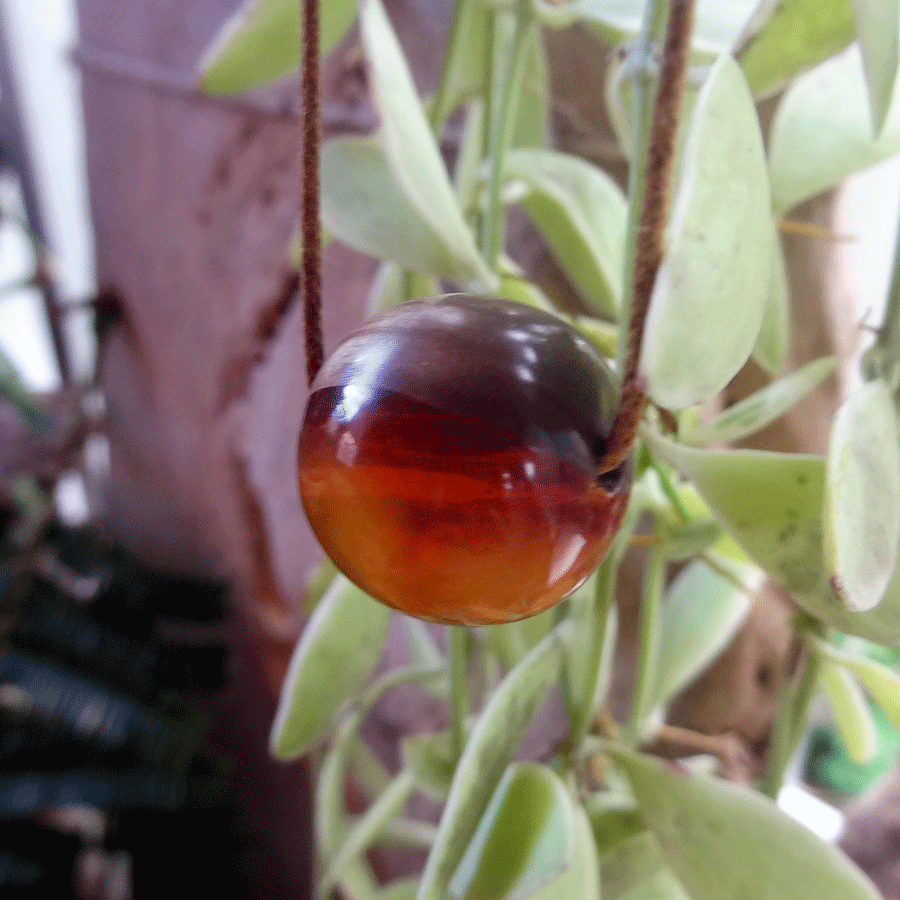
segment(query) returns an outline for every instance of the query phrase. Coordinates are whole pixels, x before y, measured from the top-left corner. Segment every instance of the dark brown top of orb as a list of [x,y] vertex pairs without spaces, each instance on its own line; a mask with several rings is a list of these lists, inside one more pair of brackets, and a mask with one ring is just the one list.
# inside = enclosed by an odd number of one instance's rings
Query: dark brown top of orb
[[566,457],[589,473],[595,470],[614,416],[615,390],[605,363],[585,339],[564,321],[540,310],[506,300],[453,294],[432,299],[405,303],[364,325],[339,347],[318,374],[312,389],[351,385],[359,391],[358,402],[365,403],[372,390],[394,391],[451,414],[489,421],[508,429],[531,447]]

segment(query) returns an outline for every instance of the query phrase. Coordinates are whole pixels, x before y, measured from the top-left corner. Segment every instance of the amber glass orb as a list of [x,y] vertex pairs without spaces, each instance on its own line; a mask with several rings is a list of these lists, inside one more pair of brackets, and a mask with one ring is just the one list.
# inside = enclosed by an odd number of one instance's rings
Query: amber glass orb
[[573,590],[599,563],[618,528],[630,490],[629,465],[599,478],[596,471],[611,425],[615,392],[604,362],[578,333],[557,317],[517,303],[459,294],[403,304],[364,326],[338,348],[313,383],[300,439],[298,462],[300,494],[311,526],[328,555],[349,578],[373,597],[410,615],[453,624],[482,625],[511,621],[541,612]]

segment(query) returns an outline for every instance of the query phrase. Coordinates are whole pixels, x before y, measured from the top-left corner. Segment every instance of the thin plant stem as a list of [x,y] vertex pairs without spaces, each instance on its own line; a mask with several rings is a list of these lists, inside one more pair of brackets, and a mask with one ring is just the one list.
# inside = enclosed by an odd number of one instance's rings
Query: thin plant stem
[[463,35],[463,28],[472,0],[456,0],[453,10],[448,33],[446,47],[438,83],[432,101],[429,119],[430,124],[435,136],[439,138],[446,116],[445,107],[447,103],[453,75],[453,71],[461,39]]
[[793,712],[796,687],[790,677],[783,677],[777,691],[773,725],[770,735],[766,771],[759,786],[761,792],[772,799],[776,799],[782,787],[784,776],[791,754],[790,747],[793,737]]
[[402,274],[401,283],[401,302],[406,302],[412,299],[414,291],[414,274],[409,270],[404,270]]
[[[485,32],[485,53],[483,74],[484,94],[484,113],[482,137],[481,158],[486,161],[489,157],[495,112],[495,83],[494,72],[496,52],[497,12],[492,9],[487,9],[485,13],[487,20]],[[479,247],[484,248],[487,240],[488,220],[485,211],[479,203],[477,220],[478,224]]]
[[659,464],[654,460],[651,465],[657,474],[663,491],[682,522],[688,522],[691,518],[686,509],[665,467]]
[[487,119],[489,139],[489,168],[482,250],[489,268],[493,271],[497,270],[499,255],[502,250],[505,219],[501,199],[504,159],[511,142],[516,109],[520,91],[526,44],[533,22],[530,3],[520,1],[516,6],[514,35],[506,70],[501,84],[498,108],[493,122]]
[[[788,676],[783,678],[777,694],[774,720],[770,738],[766,771],[760,785],[761,792],[775,800],[782,787],[786,770],[804,732],[818,681],[821,664],[818,654],[806,651],[802,663],[803,669],[798,682]],[[803,632],[808,631],[818,634],[823,634],[823,626],[805,616],[798,628],[798,642],[803,645]]]
[[451,736],[454,757],[458,760],[465,746],[465,723],[469,708],[467,673],[467,629],[463,626],[451,626],[449,655],[450,659],[450,675],[451,679],[450,690]]
[[[645,387],[637,373],[644,328],[656,274],[663,257],[664,234],[672,169],[676,148],[680,108],[687,71],[695,0],[650,0],[645,11],[641,32],[631,57],[635,104],[635,134],[630,180],[628,230],[626,236],[626,263],[623,323],[628,322],[627,350],[620,359],[622,392],[604,457],[599,468],[601,473],[615,468],[627,458],[646,405]],[[648,117],[649,97],[653,88],[647,71],[666,10],[665,40],[652,110]]]
[[[586,669],[588,679],[581,696],[577,698],[565,696],[570,721],[569,746],[575,749],[583,741],[594,715],[594,708],[599,680],[603,670],[603,655],[606,645],[609,611],[615,599],[619,568],[641,511],[639,504],[635,503],[629,505],[621,523],[617,537],[606,559],[598,570],[593,603],[591,627],[591,642]],[[570,679],[564,678],[562,682],[567,688]]]
[[302,180],[301,195],[302,283],[305,331],[305,350],[307,381],[311,385],[322,364],[324,357],[321,318],[321,248],[319,182],[319,148],[321,132],[320,119],[319,0],[302,0],[302,52],[301,91]]
[[666,559],[662,547],[650,547],[647,553],[640,604],[638,656],[630,714],[625,733],[630,743],[635,744],[641,740],[643,721],[649,711],[648,707],[655,682],[659,651],[661,602],[664,585]]
[[792,736],[790,750],[792,756],[800,742],[807,725],[811,705],[817,689],[821,664],[821,658],[813,653],[807,653],[803,676],[798,686],[794,702]]
[[333,889],[340,881],[343,870],[381,836],[388,823],[398,815],[403,809],[416,787],[412,773],[407,770],[401,770],[382,793],[354,823],[352,828],[317,885],[315,897],[319,900],[323,900],[331,895]]
[[385,846],[409,847],[414,849],[429,850],[433,845],[437,832],[437,827],[429,822],[404,817],[400,817],[387,821],[376,843]]

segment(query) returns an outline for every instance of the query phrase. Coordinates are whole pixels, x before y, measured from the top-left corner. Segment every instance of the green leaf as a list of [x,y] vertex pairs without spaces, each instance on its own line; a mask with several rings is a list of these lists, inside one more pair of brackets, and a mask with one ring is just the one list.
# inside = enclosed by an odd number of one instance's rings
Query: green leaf
[[[429,626],[422,620],[405,615],[400,616],[403,628],[408,662],[411,665],[429,668],[437,668],[446,665],[446,659],[439,649],[429,630]],[[443,680],[435,683],[430,681],[421,685],[425,692],[446,703],[449,697],[449,680]]]
[[571,799],[563,783],[548,767],[536,764],[522,764],[509,766],[498,785],[449,886],[449,892],[457,900],[523,900],[562,872],[569,863],[574,827],[574,812]]
[[395,263],[387,262],[380,265],[372,280],[367,299],[366,308],[369,316],[374,316],[404,301],[404,277],[410,278],[408,300],[439,295],[440,291],[437,281],[431,277],[414,272],[407,272]]
[[768,294],[760,330],[752,355],[755,361],[772,376],[783,371],[790,342],[790,293],[785,261],[780,236],[776,233],[773,237],[772,271]]
[[465,223],[434,136],[427,121],[399,43],[384,10],[381,0],[366,0],[360,11],[361,37],[370,67],[370,81],[375,102],[381,117],[380,139],[395,179],[408,201],[453,255],[486,285],[493,286],[495,279],[478,253],[472,232]]
[[884,597],[876,607],[868,611],[860,613],[852,611],[842,604],[837,605],[830,616],[823,619],[834,627],[848,634],[854,634],[884,645],[900,647],[900,565],[895,570],[886,590]]
[[454,185],[463,214],[467,217],[476,216],[479,191],[483,182],[482,173],[485,120],[485,110],[483,101],[477,100],[470,103],[466,113],[459,151],[457,155],[453,177]]
[[507,299],[545,311],[554,312],[553,307],[548,298],[540,288],[523,276],[505,274],[501,276],[499,287],[496,292],[496,296]]
[[851,673],[845,669],[823,661],[819,672],[820,685],[827,699],[833,714],[838,734],[848,758],[858,765],[863,765],[873,758],[877,749],[877,737],[867,702],[857,682]]
[[[242,6],[227,20],[206,52],[200,64],[199,89],[210,94],[224,94],[251,89],[272,81],[297,68],[300,62],[300,4],[294,0],[245,0]],[[320,55],[327,55],[346,31],[356,16],[356,0],[320,0]]]
[[[687,514],[693,518],[705,518],[709,516],[711,511],[694,486],[689,483],[683,483],[678,488],[679,499]],[[723,531],[721,536],[711,549],[721,555],[740,562],[749,562],[747,555],[727,531]]]
[[586,814],[580,804],[572,804],[573,826],[571,830],[571,849],[567,866],[559,876],[545,884],[529,895],[529,900],[596,900],[600,896],[598,860]]
[[374,895],[376,900],[414,900],[418,885],[418,878],[412,877],[413,878],[398,879],[380,890]]
[[[347,764],[352,768],[358,779],[361,787],[369,797],[382,793],[387,788],[391,780],[391,776],[386,767],[378,760],[361,740],[355,740],[351,742],[347,760]],[[423,680],[419,683],[424,687],[429,684],[429,681]],[[443,679],[444,683],[448,683],[450,679]]]
[[711,517],[703,517],[684,522],[678,522],[673,525],[666,523],[663,536],[664,540],[663,552],[668,560],[678,561],[689,559],[713,547],[724,535],[723,529],[716,520]]
[[531,900],[597,900],[600,896],[599,873],[599,862],[592,835],[590,824],[583,808],[580,804],[573,804],[574,825],[572,849],[569,865],[562,874],[532,895]]
[[[633,124],[634,114],[633,91],[631,79],[627,77],[628,61],[626,57],[617,63],[611,62],[607,69],[604,85],[604,99],[606,111],[613,131],[626,160],[630,160],[633,154],[633,139],[634,133]],[[686,119],[684,107],[682,102],[679,132],[683,132]],[[685,84],[685,95],[690,87]],[[677,171],[678,166],[673,164],[673,171]],[[693,102],[688,111],[688,116],[693,107]]]
[[774,93],[794,78],[849,46],[856,37],[850,0],[777,0],[771,13],[760,27],[751,29],[749,36],[738,39],[738,58],[754,96],[765,97]]
[[597,852],[601,857],[633,836],[645,832],[647,827],[632,798],[625,795],[608,791],[591,793],[585,800],[585,809],[592,831]]
[[316,896],[324,900],[339,882],[347,868],[360,857],[367,847],[375,841],[384,829],[388,821],[400,813],[414,790],[415,784],[413,777],[408,771],[401,771],[386,789],[368,808],[350,830],[340,848],[335,854],[325,874],[318,884],[316,890]]
[[741,450],[700,450],[677,444],[646,428],[641,434],[653,451],[692,481],[699,495],[748,556],[791,592],[807,612],[834,628],[885,645],[900,646],[900,567],[896,568],[881,603],[867,612],[851,611],[832,590],[823,560],[822,527],[826,461],[820,457]]
[[878,135],[883,129],[892,102],[900,61],[898,46],[900,39],[900,2],[896,0],[852,0],[855,25],[865,72],[874,136]]
[[716,564],[731,575],[733,580],[727,579],[701,561],[692,562],[679,573],[667,591],[662,612],[661,639],[656,669],[656,680],[651,699],[651,706],[665,703],[676,695],[710,665],[734,637],[751,608],[750,585],[757,576],[755,567],[739,564],[722,557],[714,557]]
[[330,559],[326,557],[311,571],[307,584],[306,592],[301,602],[301,608],[306,615],[311,615],[338,574],[338,569]]
[[601,895],[604,900],[690,900],[666,864],[656,838],[648,830],[644,830],[618,844],[601,859]]
[[572,319],[573,326],[607,359],[614,359],[617,352],[619,332],[618,326],[588,316],[577,316]]
[[854,48],[839,57],[830,60],[796,80],[784,95],[773,120],[769,142],[770,171],[773,205],[776,214],[781,215],[796,205],[833,187],[850,175],[891,156],[900,150],[900,104],[894,104],[879,138],[873,139],[863,70],[858,50]]
[[381,146],[372,139],[355,136],[344,136],[326,142],[322,147],[321,158],[322,221],[333,237],[368,255],[393,262],[400,267],[430,275],[438,275],[456,279],[472,277],[476,271],[469,259],[456,253],[454,248],[422,217],[408,200],[395,178]]
[[525,193],[517,200],[539,231],[569,277],[588,303],[607,318],[614,319],[621,300],[625,234],[626,204],[622,193],[609,176],[588,162],[556,151],[519,149],[508,152],[505,161],[505,177],[522,182]]
[[726,442],[738,441],[760,430],[778,418],[806,394],[831,374],[835,370],[836,360],[832,357],[826,357],[812,362],[788,376],[772,383],[730,407],[710,422],[700,423],[679,437],[688,445],[701,445],[717,441]]
[[491,696],[480,716],[459,761],[435,841],[424,870],[417,900],[444,900],[449,882],[502,775],[518,748],[529,724],[547,691],[558,678],[564,651],[571,639],[571,630],[564,623],[553,631],[510,672]]
[[[536,11],[543,24],[555,28],[564,28],[579,22],[595,26],[606,43],[619,44],[637,34],[640,29],[645,0],[571,0],[561,3],[544,0],[535,0]],[[718,54],[729,49],[756,7],[758,0],[698,0],[692,42],[693,47]]]
[[696,775],[624,749],[610,748],[609,753],[629,778],[641,812],[659,842],[666,859],[693,900],[878,900],[879,895],[870,881],[847,857],[779,810],[775,804],[757,792],[713,778]]
[[895,670],[872,659],[855,655],[835,648],[823,641],[811,638],[810,643],[814,650],[831,662],[850,670],[861,682],[875,704],[879,706],[896,731],[900,734],[900,675]]
[[488,11],[483,4],[476,2],[463,2],[456,4],[454,15],[462,16],[458,25],[459,37],[453,49],[453,58],[444,60],[448,80],[441,107],[431,109],[433,121],[443,123],[456,108],[471,99],[481,96],[483,92],[485,65],[488,49]]
[[821,528],[820,519],[824,478],[824,461],[818,457],[745,450],[699,450],[676,444],[649,430],[643,434],[652,450],[690,479],[712,511],[752,559],[792,592],[802,595],[814,592],[824,579],[821,560]]
[[[365,690],[354,710],[343,718],[338,727],[333,746],[325,755],[320,767],[316,786],[314,823],[317,849],[323,868],[330,865],[350,832],[344,802],[348,761],[358,743],[361,725],[377,702],[386,694],[399,685],[412,681],[426,683],[436,679],[448,680],[446,669],[424,669],[417,667],[406,667],[388,672]],[[376,883],[367,864],[360,858],[350,859],[343,867],[339,880],[341,888],[353,900],[368,900],[376,893]]]
[[826,564],[835,589],[852,610],[865,611],[877,605],[882,598],[896,566],[900,539],[900,434],[890,391],[883,381],[875,380],[856,391],[840,408],[832,425],[827,461],[823,526]]
[[391,612],[341,576],[334,580],[307,624],[293,655],[282,690],[270,740],[271,753],[281,758],[293,758],[302,754],[313,742],[330,728],[336,714],[360,689],[377,663],[388,628]]
[[401,743],[401,755],[405,766],[413,773],[418,787],[425,793],[439,801],[443,801],[447,798],[456,768],[456,759],[453,745],[452,736],[447,729],[437,733],[406,736]]
[[636,889],[625,896],[622,900],[689,900],[680,883],[668,869],[664,868],[654,873],[649,880],[645,882]]
[[[326,754],[319,771],[315,799],[315,813],[314,818],[317,850],[322,864],[327,866],[345,839],[349,830],[344,807],[344,794],[346,783],[346,764],[351,740],[357,739],[350,720],[354,717],[349,717],[342,724],[343,728],[333,749]],[[364,860],[358,858],[349,862],[344,868],[340,882],[342,888],[352,900],[363,900],[373,895],[377,884],[370,868]]]
[[605,561],[601,568],[590,577],[569,598],[569,618],[573,624],[574,632],[563,673],[566,697],[578,704],[589,693],[592,697],[592,709],[602,705],[609,688],[613,657],[618,631],[618,610],[612,594],[614,582],[610,568],[613,563]]
[[317,850],[324,864],[328,864],[344,839],[348,830],[344,798],[347,764],[352,742],[358,737],[353,726],[359,721],[355,716],[348,716],[340,724],[334,746],[325,755],[319,769],[315,794],[315,812],[314,819]]
[[856,676],[864,686],[875,704],[879,706],[896,731],[900,734],[900,675],[895,671],[873,660],[852,657],[844,663]]
[[483,631],[486,644],[498,657],[504,668],[511,669],[542,640],[546,637],[554,625],[556,614],[555,609],[551,608],[535,616],[511,622],[491,626]]
[[436,668],[444,664],[445,658],[438,648],[427,624],[422,620],[407,615],[403,615],[401,619],[410,664]]
[[731,56],[723,56],[714,66],[697,100],[683,155],[683,172],[669,227],[667,252],[657,275],[646,323],[639,371],[647,378],[647,395],[664,408],[680,409],[707,399],[722,389],[748,358],[759,334],[767,299],[769,278],[759,279],[759,272],[770,273],[773,247],[768,178],[756,109],[739,67]]
[[[548,117],[548,69],[542,35],[538,28],[531,28],[525,38],[521,75],[516,85],[518,95],[513,102],[514,118],[512,124],[511,147],[545,147],[550,141]],[[515,15],[499,15],[495,17],[494,34],[494,71],[493,94],[495,105],[503,87],[513,49],[516,26]],[[484,94],[483,85],[479,93]]]
[[524,52],[521,93],[517,107],[511,143],[511,147],[528,148],[545,148],[550,141],[550,134],[548,110],[548,99],[550,95],[548,66],[543,38],[539,30],[534,27],[529,34]]

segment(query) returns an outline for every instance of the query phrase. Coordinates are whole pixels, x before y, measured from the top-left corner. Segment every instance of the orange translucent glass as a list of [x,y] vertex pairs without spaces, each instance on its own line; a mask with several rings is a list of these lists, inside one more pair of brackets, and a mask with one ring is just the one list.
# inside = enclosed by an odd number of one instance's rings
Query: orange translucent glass
[[511,621],[541,612],[575,588],[602,559],[620,523],[630,489],[630,466],[598,479],[596,473],[614,410],[615,391],[605,365],[583,338],[562,320],[538,310],[501,300],[452,295],[402,305],[363,327],[340,346],[315,379],[300,439],[298,469],[300,494],[312,528],[331,559],[355,583],[378,600],[411,615],[449,623],[480,625]]
[[597,482],[566,461],[524,446],[515,436],[492,423],[444,413],[393,392],[379,392],[349,420],[334,411],[342,406],[343,388],[331,387],[315,392],[307,413],[299,462],[300,491],[310,523],[329,556],[348,577],[372,596],[408,614],[437,621],[477,625],[499,623],[533,615],[558,601],[589,574],[609,546],[627,501],[627,493],[608,494]]

